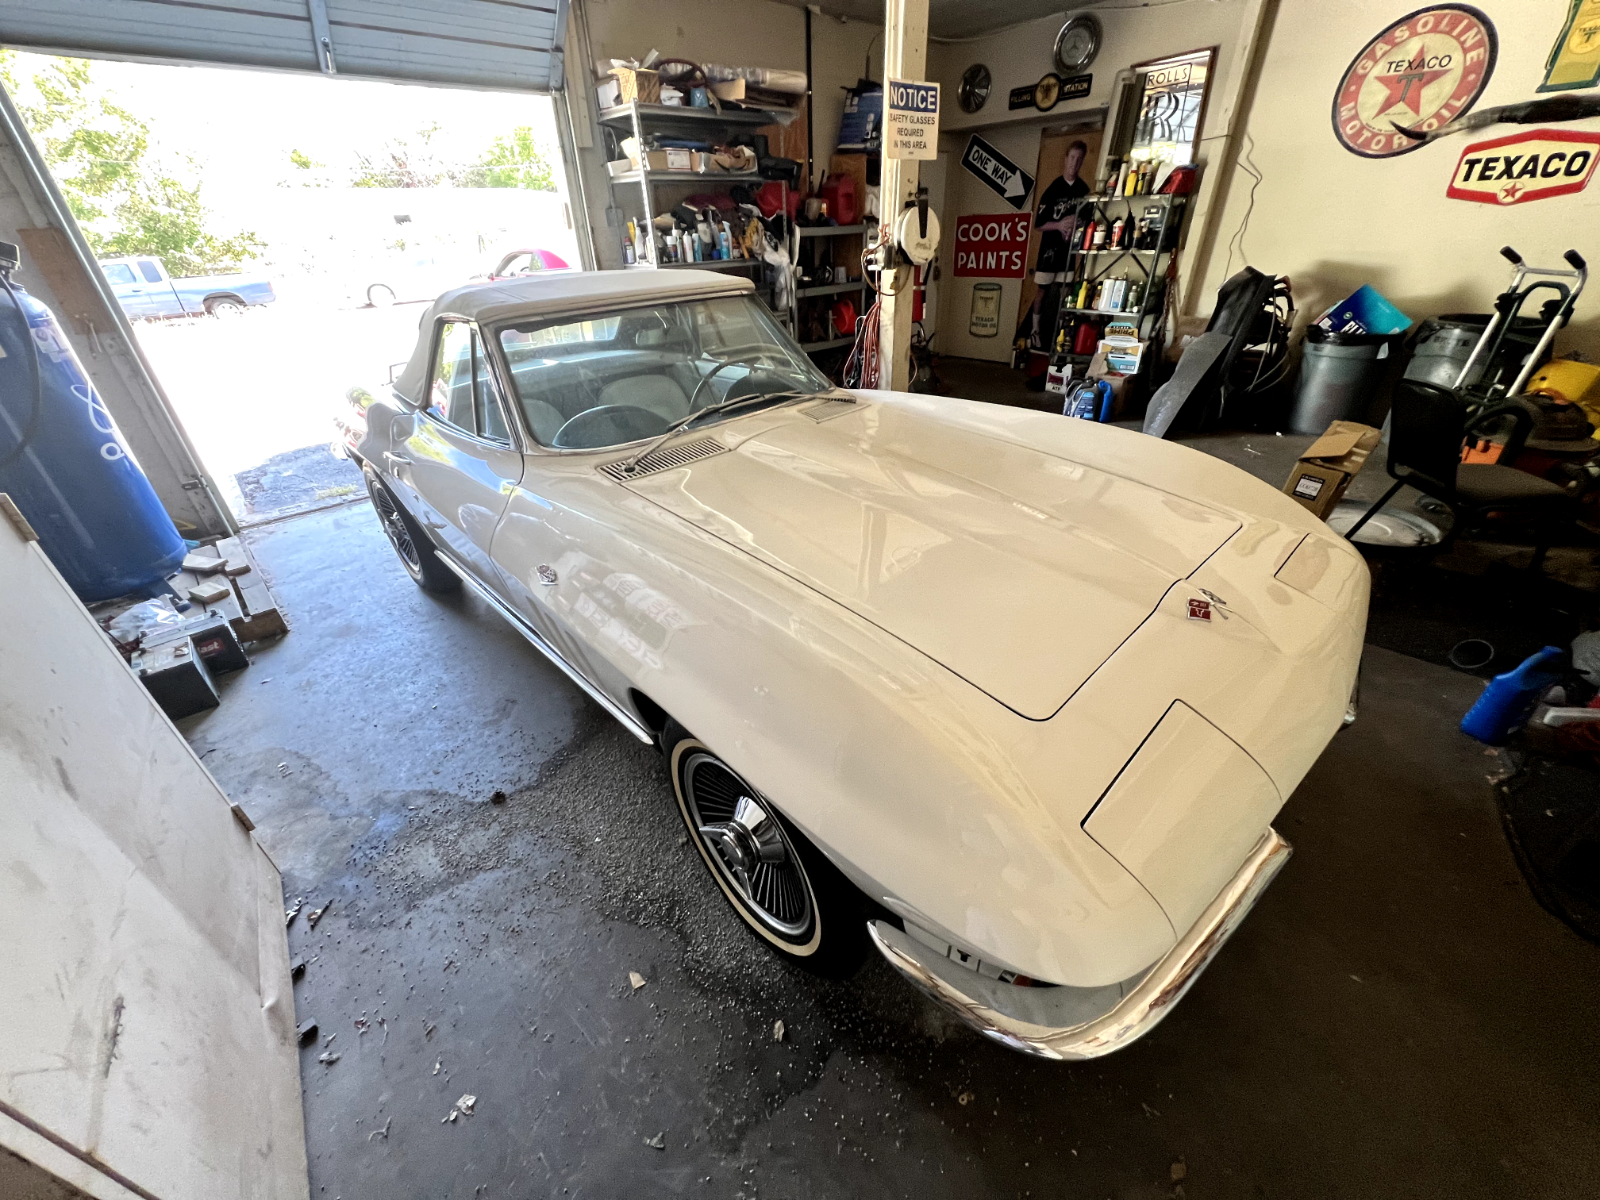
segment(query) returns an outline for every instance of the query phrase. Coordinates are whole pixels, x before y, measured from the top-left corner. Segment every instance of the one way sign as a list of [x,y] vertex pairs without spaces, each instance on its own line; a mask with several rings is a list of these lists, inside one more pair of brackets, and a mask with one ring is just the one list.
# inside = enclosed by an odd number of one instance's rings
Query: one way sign
[[978,136],[974,135],[970,139],[962,160],[962,165],[974,174],[1015,209],[1021,210],[1025,207],[1035,182],[1033,178]]

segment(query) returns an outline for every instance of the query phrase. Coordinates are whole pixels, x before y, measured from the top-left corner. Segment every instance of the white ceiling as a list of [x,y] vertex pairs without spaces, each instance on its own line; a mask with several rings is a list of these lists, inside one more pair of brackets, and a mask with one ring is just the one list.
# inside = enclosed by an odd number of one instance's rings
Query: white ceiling
[[[1003,27],[1069,10],[1098,7],[1092,0],[1067,5],[1060,0],[990,0],[929,0],[929,28],[931,37],[958,39],[971,37]],[[876,24],[882,24],[885,8],[883,0],[822,0],[820,7],[827,13]],[[807,0],[781,0],[799,7],[807,7]]]

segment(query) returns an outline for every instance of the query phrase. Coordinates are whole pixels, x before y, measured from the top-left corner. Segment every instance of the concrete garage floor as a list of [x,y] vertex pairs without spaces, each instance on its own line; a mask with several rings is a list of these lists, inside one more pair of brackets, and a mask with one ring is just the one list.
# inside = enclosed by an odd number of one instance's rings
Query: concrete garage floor
[[[1566,1197],[1585,1193],[1600,1172],[1600,1034],[1594,1021],[1600,953],[1538,907],[1512,864],[1486,778],[1499,764],[1454,729],[1479,682],[1389,651],[1369,649],[1361,720],[1339,735],[1278,820],[1298,852],[1228,947],[1175,1012],[1145,1040],[1107,1060],[1063,1066],[1029,1060],[984,1041],[945,1017],[875,958],[850,982],[824,983],[780,963],[738,924],[683,838],[661,760],[601,713],[477,599],[429,597],[410,584],[364,503],[259,528],[249,539],[294,628],[224,683],[224,705],[182,724],[207,766],[253,817],[292,897],[329,909],[313,930],[302,913],[288,930],[292,952],[309,960],[296,1005],[324,1037],[301,1054],[313,1197],[1011,1197]],[[473,1114],[445,1120],[464,1093],[477,1097]]]

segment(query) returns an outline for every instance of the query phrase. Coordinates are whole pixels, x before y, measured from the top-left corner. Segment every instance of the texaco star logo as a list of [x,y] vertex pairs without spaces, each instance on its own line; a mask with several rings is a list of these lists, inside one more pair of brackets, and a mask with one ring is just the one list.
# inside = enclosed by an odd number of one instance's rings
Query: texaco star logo
[[1371,158],[1391,157],[1418,148],[1422,144],[1397,131],[1396,125],[1432,131],[1463,113],[1477,100],[1492,75],[1497,55],[1497,36],[1488,18],[1476,8],[1461,4],[1442,4],[1418,10],[1393,23],[1364,47],[1346,70],[1334,98],[1332,117],[1337,138],[1352,153]]

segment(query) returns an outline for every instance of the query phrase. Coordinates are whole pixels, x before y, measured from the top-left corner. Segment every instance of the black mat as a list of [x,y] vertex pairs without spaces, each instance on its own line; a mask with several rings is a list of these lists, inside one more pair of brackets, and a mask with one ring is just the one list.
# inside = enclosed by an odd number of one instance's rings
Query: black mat
[[1504,827],[1518,863],[1539,903],[1588,940],[1600,942],[1600,777],[1591,766],[1531,755],[1518,774],[1496,789]]
[[1449,667],[1451,649],[1466,638],[1484,639],[1495,648],[1494,658],[1475,674],[1485,677],[1510,670],[1545,645],[1566,646],[1585,626],[1585,618],[1597,604],[1594,595],[1541,575],[1496,563],[1479,574],[1466,574],[1397,555],[1389,559],[1368,554],[1374,581],[1366,640],[1372,644]]

